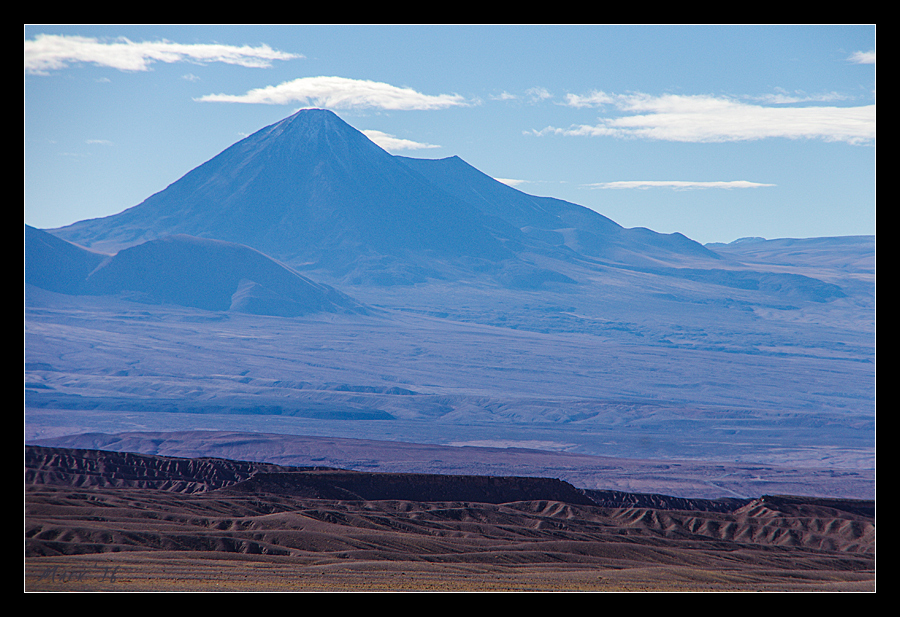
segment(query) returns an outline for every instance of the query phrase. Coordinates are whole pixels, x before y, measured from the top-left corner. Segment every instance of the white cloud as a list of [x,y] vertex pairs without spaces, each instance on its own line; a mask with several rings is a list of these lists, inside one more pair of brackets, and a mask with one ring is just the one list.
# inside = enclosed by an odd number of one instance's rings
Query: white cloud
[[599,183],[584,185],[590,188],[607,189],[634,189],[667,188],[677,190],[705,189],[714,188],[725,189],[771,187],[776,185],[742,181],[709,181],[705,182],[687,181],[617,181],[615,182]]
[[574,107],[591,107],[600,106],[612,103],[615,99],[611,96],[601,91],[593,91],[587,95],[576,95],[571,93],[566,95],[566,105]]
[[782,89],[778,89],[778,93],[745,97],[746,99],[766,104],[793,104],[811,102],[830,102],[846,100],[850,97],[836,92],[830,92],[813,95],[807,94],[801,91],[797,91],[790,93]]
[[535,87],[526,91],[532,101],[541,101],[553,98],[553,95],[546,88],[540,87]]
[[516,187],[528,183],[528,181],[515,179],[499,178],[493,178],[497,181],[507,185],[511,187]]
[[300,78],[277,85],[254,89],[242,95],[211,94],[197,99],[201,101],[222,102],[276,104],[296,104],[335,109],[348,109],[371,108],[389,110],[424,110],[439,109],[467,104],[460,95],[426,95],[411,89],[373,81],[321,76]]
[[36,74],[46,74],[51,71],[65,68],[71,64],[88,63],[124,71],[147,71],[154,62],[172,63],[177,62],[219,62],[249,67],[270,67],[273,60],[286,60],[303,56],[277,51],[265,45],[256,47],[213,44],[180,44],[165,40],[146,42],[134,42],[122,37],[107,42],[88,37],[41,34],[24,42],[24,63],[26,72]]
[[366,135],[369,139],[382,148],[390,152],[409,150],[439,148],[440,146],[399,138],[389,134],[374,130],[363,130],[362,133]]
[[818,139],[858,144],[875,141],[875,105],[851,107],[815,106],[775,107],[746,103],[729,97],[670,95],[655,96],[639,94],[609,95],[610,102],[624,115],[600,118],[597,125],[575,125],[566,129],[550,127],[532,133],[537,135],[552,134],[575,136],[612,136],[683,142],[719,142],[755,140],[767,138]]
[[848,59],[851,62],[859,64],[875,64],[875,59],[876,53],[873,49],[869,51],[865,52],[858,51],[853,53]]

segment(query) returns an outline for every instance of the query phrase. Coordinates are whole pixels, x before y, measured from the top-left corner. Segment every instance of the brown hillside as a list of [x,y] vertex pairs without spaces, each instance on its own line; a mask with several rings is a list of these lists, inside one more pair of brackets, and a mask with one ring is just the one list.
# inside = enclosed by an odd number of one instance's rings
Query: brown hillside
[[26,448],[26,590],[384,589],[774,589],[874,589],[874,503],[772,496],[749,502],[731,512],[598,506],[568,484],[546,479],[363,473],[323,469],[296,469],[217,459],[175,459],[106,452]]

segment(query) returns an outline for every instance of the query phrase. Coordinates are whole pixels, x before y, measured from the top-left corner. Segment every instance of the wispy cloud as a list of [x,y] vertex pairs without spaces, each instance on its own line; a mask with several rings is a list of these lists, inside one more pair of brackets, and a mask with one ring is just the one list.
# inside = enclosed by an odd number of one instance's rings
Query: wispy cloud
[[602,106],[613,103],[615,99],[612,95],[599,91],[593,91],[586,95],[578,95],[570,93],[565,96],[566,105],[573,107],[595,107]]
[[802,91],[789,92],[783,89],[778,88],[775,93],[743,97],[747,100],[765,104],[781,105],[792,104],[816,102],[830,102],[848,100],[849,96],[836,92],[829,92],[817,94],[808,94]]
[[528,183],[528,181],[516,179],[500,178],[493,178],[497,181],[507,185],[511,187],[516,187]]
[[540,101],[544,101],[553,98],[553,94],[545,88],[541,87],[535,87],[527,90],[526,93],[530,98],[531,101],[535,102]]
[[767,184],[744,181],[708,181],[704,182],[692,181],[614,181],[616,182],[596,183],[584,185],[588,188],[605,189],[639,189],[662,188],[681,190],[708,189],[712,188],[723,189],[735,189],[769,187],[776,186],[772,184]]
[[439,109],[468,104],[463,97],[455,94],[427,95],[405,87],[398,87],[386,83],[338,77],[321,76],[301,78],[275,85],[251,90],[242,95],[213,94],[202,97],[196,100],[214,102],[280,104],[297,104],[336,109],[355,109],[368,108],[388,110],[426,110]]
[[613,106],[621,115],[600,118],[595,125],[576,125],[565,128],[549,127],[532,133],[538,135],[554,134],[570,136],[605,136],[685,142],[720,142],[754,140],[769,138],[818,139],[858,144],[872,142],[875,138],[875,105],[848,107],[820,106],[768,106],[744,102],[733,98],[702,95],[670,95],[654,96],[643,94],[614,95],[595,92],[583,97],[572,96],[567,99],[571,106]]
[[44,74],[65,68],[73,64],[88,63],[124,71],[148,71],[153,63],[193,62],[197,63],[218,62],[249,67],[270,67],[273,60],[287,60],[303,56],[274,50],[265,44],[256,47],[215,44],[180,44],[165,40],[145,42],[135,42],[123,37],[107,41],[88,37],[42,34],[24,42],[24,63],[26,72],[34,74]]
[[362,133],[366,135],[369,139],[382,148],[390,152],[425,149],[439,148],[440,146],[399,138],[393,135],[374,130],[363,130]]
[[859,64],[875,64],[875,60],[876,52],[873,50],[865,52],[859,51],[853,53],[848,59],[851,62]]

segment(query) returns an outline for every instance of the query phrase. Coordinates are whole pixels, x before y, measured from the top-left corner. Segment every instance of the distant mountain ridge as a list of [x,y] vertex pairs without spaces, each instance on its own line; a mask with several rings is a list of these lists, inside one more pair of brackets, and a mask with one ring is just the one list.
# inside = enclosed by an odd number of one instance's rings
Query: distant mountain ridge
[[670,258],[684,255],[716,260],[720,257],[705,247],[679,233],[663,234],[644,228],[625,228],[594,210],[555,198],[533,196],[495,180],[456,156],[440,159],[419,159],[397,156],[398,160],[425,176],[453,196],[473,205],[487,215],[501,219],[525,234],[525,243],[529,248],[565,247],[569,255],[599,257],[622,262],[644,262],[647,257],[662,256]]
[[25,283],[58,293],[71,294],[79,293],[83,283],[94,269],[109,256],[90,251],[26,224],[24,234],[25,262]]
[[244,244],[290,265],[320,268],[339,275],[361,268],[376,282],[442,276],[448,262],[466,269],[489,270],[519,260],[522,255],[534,252],[564,259],[587,257],[634,263],[656,258],[679,260],[680,255],[716,260],[717,254],[680,234],[661,234],[645,229],[626,229],[588,208],[555,199],[530,196],[490,178],[457,157],[435,160],[408,159],[387,153],[329,110],[305,109],[242,140],[139,204],[113,216],[83,221],[52,231],[54,235],[85,247],[110,252],[169,235],[182,234]]
[[251,314],[292,317],[321,312],[367,312],[363,305],[329,286],[316,283],[257,251],[238,244],[179,235],[154,240],[123,250],[112,256],[99,255],[63,241],[43,231],[26,226],[25,234],[26,264],[26,283],[54,292],[81,295],[115,295],[146,303],[165,303],[216,311],[232,311]]

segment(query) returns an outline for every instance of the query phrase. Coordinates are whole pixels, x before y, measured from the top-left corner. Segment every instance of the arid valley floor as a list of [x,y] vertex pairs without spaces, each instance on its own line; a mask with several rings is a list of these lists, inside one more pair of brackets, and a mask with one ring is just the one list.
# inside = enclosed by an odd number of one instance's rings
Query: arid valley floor
[[353,472],[323,468],[298,468],[214,459],[182,459],[96,451],[29,447],[26,452],[26,492],[25,591],[810,591],[875,591],[874,501],[769,496],[757,499],[689,500],[605,491],[583,491],[555,479]]

